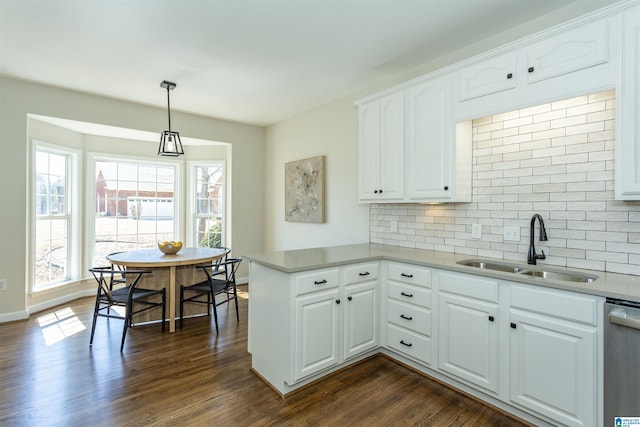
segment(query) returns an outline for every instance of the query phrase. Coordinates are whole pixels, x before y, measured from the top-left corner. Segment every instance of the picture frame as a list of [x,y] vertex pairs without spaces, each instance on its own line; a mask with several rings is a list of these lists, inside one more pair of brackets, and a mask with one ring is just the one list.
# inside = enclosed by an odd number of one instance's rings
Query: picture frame
[[325,223],[325,156],[314,157],[291,162],[285,164],[285,221],[292,222],[317,223]]

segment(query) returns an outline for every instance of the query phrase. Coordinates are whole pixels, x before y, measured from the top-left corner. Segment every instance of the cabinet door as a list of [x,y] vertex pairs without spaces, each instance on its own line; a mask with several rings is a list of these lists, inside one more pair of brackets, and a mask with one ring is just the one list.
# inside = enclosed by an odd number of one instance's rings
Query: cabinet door
[[600,21],[562,34],[552,38],[544,40],[530,46],[526,50],[526,61],[527,82],[532,83],[559,76],[604,63],[608,61],[608,21]]
[[377,346],[378,342],[377,289],[378,285],[376,281],[355,285],[347,286],[345,290],[344,313],[344,358],[347,359],[362,353]]
[[619,127],[616,133],[616,179],[615,184],[616,200],[640,200],[640,86],[637,79],[640,74],[640,9],[636,8],[626,13],[623,18],[623,29],[624,33],[623,48],[623,73],[622,90],[617,92],[619,100],[621,120],[615,124]]
[[456,296],[442,292],[439,296],[439,366],[441,370],[449,373],[491,392],[498,393],[498,310],[497,305],[477,300]]
[[451,200],[454,189],[452,173],[455,169],[452,163],[453,156],[451,112],[451,81],[450,74],[415,85],[405,91],[406,131],[406,149],[405,164],[407,199],[417,201],[440,200],[444,201]]
[[360,163],[359,177],[360,183],[359,196],[362,201],[392,200],[403,199],[403,158],[404,154],[403,145],[403,97],[401,92],[365,103],[359,107],[359,121],[360,143],[359,147]]
[[511,310],[510,317],[511,328],[510,345],[510,401],[569,426],[585,426],[596,425],[597,396],[596,391],[596,333],[594,328],[571,323],[550,317],[526,312]]
[[517,57],[516,53],[512,52],[507,54],[502,55],[468,66],[458,72],[458,80],[459,100],[462,101],[515,88],[517,85],[517,77],[516,73]]
[[339,346],[339,289],[335,289],[319,292],[296,298],[294,357],[294,377],[295,381],[337,364],[339,360],[338,350]]

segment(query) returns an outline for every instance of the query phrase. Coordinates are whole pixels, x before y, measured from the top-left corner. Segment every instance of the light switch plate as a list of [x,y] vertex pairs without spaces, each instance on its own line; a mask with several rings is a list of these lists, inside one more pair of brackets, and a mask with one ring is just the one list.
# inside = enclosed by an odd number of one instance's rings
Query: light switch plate
[[482,228],[481,224],[472,224],[472,232],[471,237],[474,239],[480,239],[482,235]]
[[505,226],[504,229],[504,241],[517,241],[519,242],[521,240],[520,235],[520,228],[515,226]]

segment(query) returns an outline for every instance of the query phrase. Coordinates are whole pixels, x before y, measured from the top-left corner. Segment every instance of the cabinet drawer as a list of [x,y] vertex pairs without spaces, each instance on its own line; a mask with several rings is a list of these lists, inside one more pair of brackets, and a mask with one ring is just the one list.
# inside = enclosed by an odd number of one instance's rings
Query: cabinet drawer
[[387,320],[399,326],[410,329],[421,334],[431,336],[431,310],[414,306],[409,304],[405,304],[394,300],[388,300],[388,316]]
[[346,267],[344,270],[344,282],[346,285],[356,283],[372,280],[377,280],[378,276],[378,263],[368,263],[364,264],[359,264],[354,266]]
[[431,342],[430,338],[418,334],[391,324],[388,324],[388,347],[405,354],[413,358],[431,364]]
[[510,307],[550,315],[558,318],[585,323],[591,325],[597,325],[599,320],[598,315],[598,297],[595,297],[566,291],[522,285],[518,285],[512,284],[510,290]]
[[390,263],[388,267],[389,276],[389,280],[397,281],[431,288],[431,270],[426,268],[413,265],[394,263]]
[[295,283],[296,295],[299,295],[320,290],[333,288],[339,286],[339,269],[327,269],[325,270],[317,270],[296,276]]
[[482,300],[493,302],[498,302],[498,283],[496,280],[463,274],[457,273],[439,272],[439,281],[440,291],[442,291]]
[[388,297],[394,299],[427,308],[431,308],[432,302],[432,294],[431,290],[401,283],[389,282],[388,285]]

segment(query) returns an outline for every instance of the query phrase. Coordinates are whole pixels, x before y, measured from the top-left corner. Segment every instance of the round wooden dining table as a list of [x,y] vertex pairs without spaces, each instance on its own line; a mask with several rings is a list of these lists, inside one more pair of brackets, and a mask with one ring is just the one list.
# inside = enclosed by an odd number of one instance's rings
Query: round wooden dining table
[[112,254],[107,257],[108,261],[112,264],[131,268],[158,269],[168,270],[169,274],[168,305],[169,319],[169,332],[174,334],[175,330],[176,306],[176,273],[179,268],[186,266],[190,266],[207,263],[225,256],[227,250],[218,248],[184,247],[181,251],[174,255],[165,255],[158,248],[150,249],[146,249],[123,252]]

